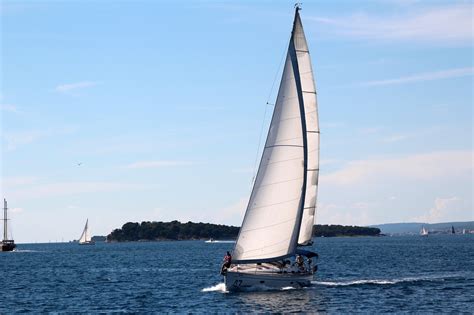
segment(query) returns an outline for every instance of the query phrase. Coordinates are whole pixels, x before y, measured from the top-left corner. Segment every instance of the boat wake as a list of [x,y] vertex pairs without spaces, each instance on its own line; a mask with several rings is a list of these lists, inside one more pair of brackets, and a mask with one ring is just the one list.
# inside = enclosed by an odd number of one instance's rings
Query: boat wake
[[[290,286],[279,289],[277,289],[261,285],[260,286],[256,286],[248,288],[242,289],[240,290],[244,292],[266,291],[272,291],[279,290],[283,291],[290,290],[294,290],[295,288]],[[214,285],[214,286],[202,289],[201,292],[214,292],[229,293],[229,291],[226,291],[225,287],[225,283],[220,283],[216,285]]]
[[338,281],[312,281],[312,285],[333,286],[344,286],[367,285],[391,285],[401,283],[425,282],[440,281],[444,281],[450,279],[457,278],[461,275],[439,275],[435,276],[431,276],[409,277],[389,279],[362,279],[358,280]]
[[220,292],[224,293],[229,292],[225,290],[225,283],[220,283],[214,286],[202,289],[201,292]]
[[231,240],[221,240],[223,241],[215,240],[211,241],[207,240],[209,241],[205,241],[205,243],[235,243],[235,241]]

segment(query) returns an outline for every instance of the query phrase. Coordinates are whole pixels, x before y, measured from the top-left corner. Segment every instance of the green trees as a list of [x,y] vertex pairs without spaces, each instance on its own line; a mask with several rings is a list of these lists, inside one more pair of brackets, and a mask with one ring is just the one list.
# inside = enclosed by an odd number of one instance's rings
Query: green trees
[[121,229],[116,229],[109,234],[107,238],[110,241],[124,241],[153,240],[178,240],[201,239],[207,239],[211,238],[218,239],[231,239],[236,238],[239,230],[238,227],[205,223],[192,223],[194,222],[180,223],[179,221],[165,222],[149,222],[145,221],[141,223],[142,224],[129,222],[123,225]]
[[[129,222],[124,224],[121,229],[116,229],[107,236],[107,241],[133,241],[146,240],[150,241],[159,240],[181,240],[204,239],[214,238],[215,239],[235,239],[239,231],[239,227],[213,224],[207,223],[195,223],[191,222],[183,223],[175,220],[170,222],[152,222],[146,221],[139,223],[135,223]],[[380,234],[380,229],[374,228],[353,226],[331,225],[315,225],[313,229],[313,236],[320,236],[328,237],[339,236],[376,236]]]

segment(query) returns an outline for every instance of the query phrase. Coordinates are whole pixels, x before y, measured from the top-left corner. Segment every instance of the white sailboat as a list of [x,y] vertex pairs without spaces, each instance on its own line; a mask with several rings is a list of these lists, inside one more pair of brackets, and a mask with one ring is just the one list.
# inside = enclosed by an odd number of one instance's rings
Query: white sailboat
[[420,235],[423,236],[428,236],[429,233],[427,229],[426,230],[424,226],[423,226],[420,232]]
[[84,229],[79,240],[79,244],[82,245],[94,245],[95,243],[95,242],[91,240],[91,238],[88,224],[88,220],[87,218],[86,223]]
[[255,286],[263,286],[277,288],[290,287],[302,287],[310,285],[316,266],[312,265],[312,258],[318,254],[299,248],[311,244],[316,205],[319,169],[319,143],[320,139],[317,106],[316,91],[309,52],[299,13],[300,7],[296,5],[293,27],[285,64],[270,126],[251,195],[235,246],[231,265],[223,269],[226,290],[235,290]]

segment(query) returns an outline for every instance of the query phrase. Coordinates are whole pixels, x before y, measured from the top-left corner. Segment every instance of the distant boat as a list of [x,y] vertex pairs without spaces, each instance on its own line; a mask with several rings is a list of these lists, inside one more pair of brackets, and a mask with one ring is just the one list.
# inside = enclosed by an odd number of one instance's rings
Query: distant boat
[[95,242],[91,240],[89,228],[88,224],[88,220],[87,218],[86,223],[84,229],[81,236],[79,240],[79,245],[94,245],[95,243]]
[[274,106],[272,119],[254,184],[246,211],[232,255],[232,259],[225,258],[221,272],[224,276],[226,290],[237,290],[245,288],[262,286],[276,288],[291,287],[298,288],[310,286],[317,267],[311,260],[318,255],[300,247],[312,244],[312,234],[315,214],[319,169],[319,129],[316,94],[310,56],[299,12],[300,7],[296,4],[293,27],[277,99]]
[[3,219],[4,223],[4,230],[3,239],[0,243],[1,245],[1,249],[0,251],[13,251],[16,247],[16,245],[13,240],[8,239],[8,227],[7,220],[8,222],[7,209],[8,211],[7,202],[5,198],[4,199],[4,215]]
[[451,229],[451,234],[455,234],[455,230],[453,225]]
[[426,227],[422,227],[420,234],[422,236],[428,236],[429,233],[427,229],[424,228]]
[[213,238],[209,238],[211,239],[204,241],[207,243],[212,243],[216,242]]

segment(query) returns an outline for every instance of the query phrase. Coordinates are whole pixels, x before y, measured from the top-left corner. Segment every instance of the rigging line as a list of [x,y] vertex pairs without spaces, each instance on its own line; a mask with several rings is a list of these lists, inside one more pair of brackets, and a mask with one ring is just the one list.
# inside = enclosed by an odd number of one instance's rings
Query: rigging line
[[274,89],[275,83],[277,79],[284,59],[287,52],[287,48],[288,42],[289,41],[285,42],[285,48],[283,49],[283,53],[281,57],[281,59],[273,80],[270,91],[269,92],[265,106],[264,115],[262,121],[260,133],[259,137],[258,146],[254,163],[253,171],[252,184],[253,184],[256,178],[258,160],[263,134],[265,123],[265,119],[267,115],[267,111],[269,106],[270,105],[274,106],[277,103],[273,104],[269,103],[272,94]]

